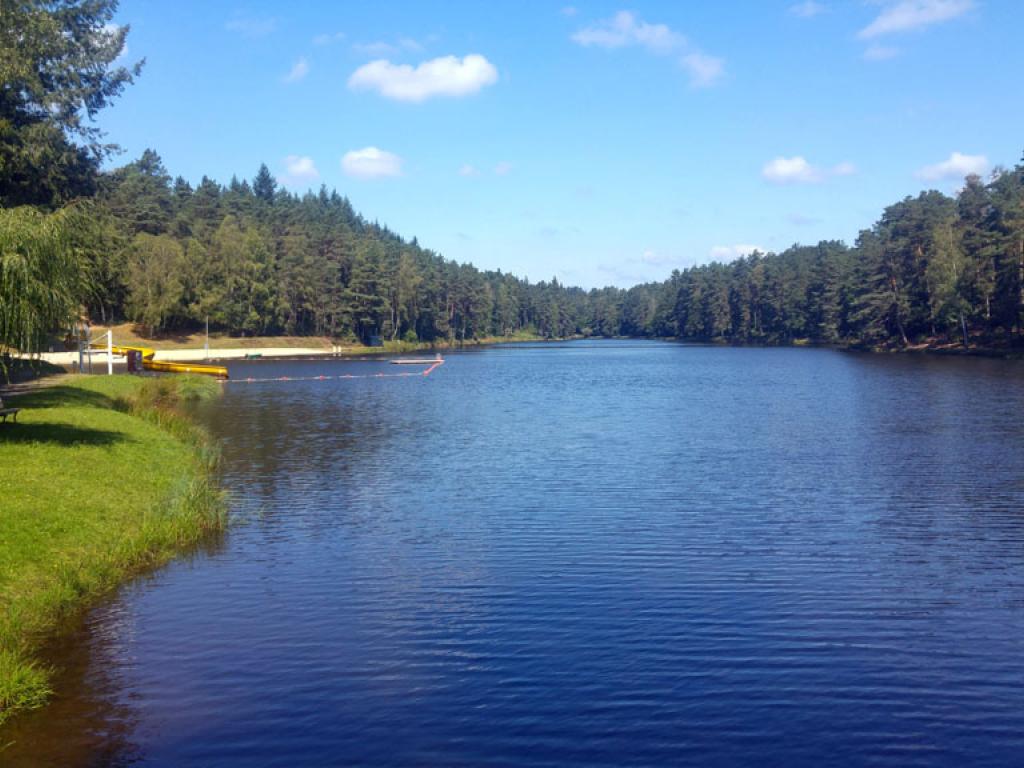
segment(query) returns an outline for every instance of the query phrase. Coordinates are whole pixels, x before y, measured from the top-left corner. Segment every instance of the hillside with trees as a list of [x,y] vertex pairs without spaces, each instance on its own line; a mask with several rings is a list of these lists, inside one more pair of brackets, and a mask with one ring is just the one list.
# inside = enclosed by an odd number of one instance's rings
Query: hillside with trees
[[137,161],[99,178],[91,209],[94,229],[103,242],[88,269],[98,280],[87,306],[95,319],[130,318],[153,333],[196,327],[209,318],[212,327],[243,335],[322,335],[366,341],[370,337],[441,342],[531,332],[543,336],[652,336],[738,343],[787,344],[795,341],[900,346],[922,341],[1014,340],[1021,335],[1024,304],[1024,166],[996,173],[988,182],[970,176],[956,199],[932,190],[889,206],[871,229],[861,232],[852,248],[835,240],[676,271],[663,283],[585,291],[552,281],[532,283],[509,274],[456,263],[359,215],[346,198],[325,188],[299,196],[279,188],[264,165],[250,182],[234,179],[225,187],[205,178],[194,188],[181,178],[172,180],[155,152],[148,151]]

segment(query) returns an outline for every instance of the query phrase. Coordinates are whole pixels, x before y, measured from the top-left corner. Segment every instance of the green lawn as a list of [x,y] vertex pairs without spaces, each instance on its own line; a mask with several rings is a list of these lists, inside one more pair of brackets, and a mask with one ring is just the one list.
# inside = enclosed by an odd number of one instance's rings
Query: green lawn
[[204,433],[176,410],[182,399],[217,395],[218,383],[196,377],[74,376],[4,403],[22,408],[17,424],[0,424],[0,723],[19,708],[41,705],[49,693],[49,669],[34,655],[42,642],[59,630],[65,618],[130,576],[161,563],[224,525],[224,505],[209,476],[216,458]]

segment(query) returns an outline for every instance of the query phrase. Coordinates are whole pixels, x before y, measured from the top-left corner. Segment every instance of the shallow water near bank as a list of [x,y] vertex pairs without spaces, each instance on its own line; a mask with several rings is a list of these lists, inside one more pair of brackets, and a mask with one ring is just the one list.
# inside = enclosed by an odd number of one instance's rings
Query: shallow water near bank
[[239,523],[218,543],[129,586],[92,612],[55,651],[60,695],[49,708],[20,718],[0,734],[3,765],[220,765],[446,764],[605,765],[695,762],[711,765],[1009,765],[1024,749],[1024,399],[1024,363],[858,354],[816,349],[741,349],[618,341],[504,346],[454,354],[429,377],[245,383],[240,378],[392,372],[384,362],[303,361],[234,363],[222,397],[199,414],[224,444],[224,479]]

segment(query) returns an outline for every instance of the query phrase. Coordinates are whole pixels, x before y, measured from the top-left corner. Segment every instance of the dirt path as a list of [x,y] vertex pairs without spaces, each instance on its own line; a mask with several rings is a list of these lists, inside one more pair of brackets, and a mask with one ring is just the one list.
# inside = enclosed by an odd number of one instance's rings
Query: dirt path
[[72,374],[64,373],[57,373],[29,379],[7,383],[0,382],[0,397],[15,397],[21,394],[33,391],[41,388],[60,385]]

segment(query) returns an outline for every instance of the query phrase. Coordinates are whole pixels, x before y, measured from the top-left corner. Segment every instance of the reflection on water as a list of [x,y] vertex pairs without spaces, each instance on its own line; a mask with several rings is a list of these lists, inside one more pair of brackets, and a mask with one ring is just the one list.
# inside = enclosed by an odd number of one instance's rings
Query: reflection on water
[[[114,765],[537,764],[756,764],[1007,765],[1017,761],[1024,745],[1024,424],[1024,365],[1000,361],[854,355],[822,350],[726,349],[633,341],[500,347],[455,355],[429,378],[226,385],[224,397],[201,414],[224,441],[224,477],[241,520],[223,543],[127,588],[56,649],[62,698],[5,731],[4,764]],[[308,375],[385,370],[386,363],[238,363],[232,375]]]
[[[152,586],[156,577],[146,575],[122,590],[117,599],[106,602],[74,621],[43,653],[56,667],[54,686],[57,693],[46,708],[19,715],[0,732],[0,766],[127,766],[146,761],[135,736],[144,724],[134,706],[130,679],[123,674],[126,659],[131,657],[138,618],[133,612],[132,597],[144,592]],[[212,534],[192,551],[181,556],[174,567],[180,567],[215,556],[224,549],[224,535]]]

